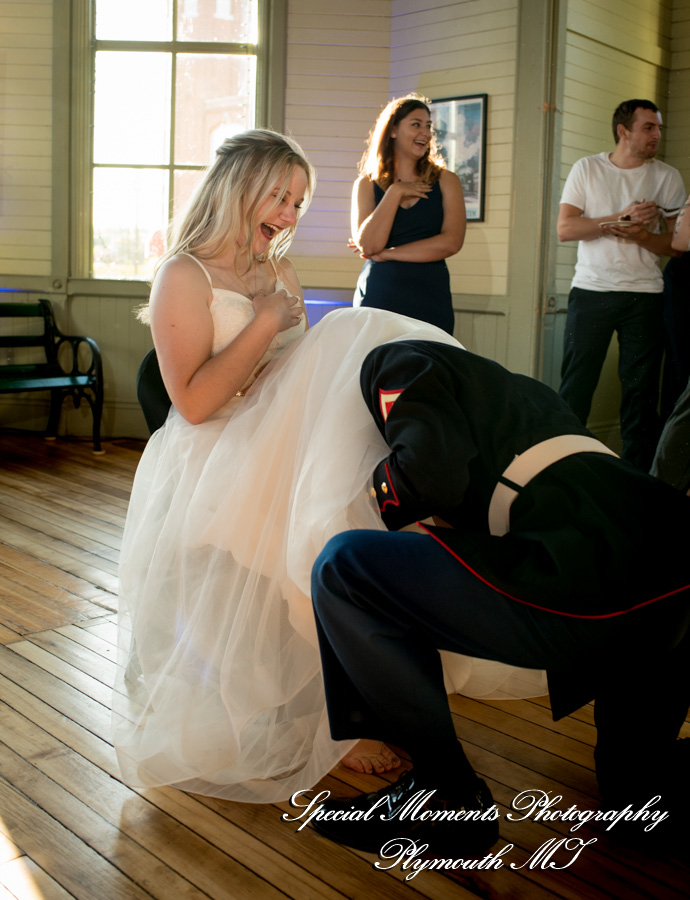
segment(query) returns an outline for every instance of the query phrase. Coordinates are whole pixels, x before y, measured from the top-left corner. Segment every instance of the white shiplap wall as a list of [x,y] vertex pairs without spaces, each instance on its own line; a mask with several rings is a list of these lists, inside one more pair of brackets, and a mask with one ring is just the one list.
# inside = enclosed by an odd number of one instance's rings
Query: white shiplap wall
[[318,172],[317,189],[310,208],[300,226],[290,252],[304,287],[353,289],[362,262],[348,249],[351,189],[369,130],[382,106],[388,99],[390,57],[390,24],[391,0],[352,0],[346,4],[339,0],[290,0],[288,19],[287,71],[285,119],[286,129],[303,147]]
[[[635,97],[650,99],[659,106],[671,133],[681,124],[675,115],[669,115],[669,71],[672,63],[671,48],[673,0],[568,0],[563,110],[561,168],[561,186],[576,159],[611,149],[615,146],[611,126],[612,113],[620,102]],[[589,427],[615,448],[618,435],[620,392],[616,369],[618,360],[617,346],[614,339],[594,397]],[[576,258],[577,243],[567,243],[558,245],[556,256],[556,291],[563,299],[569,291]],[[677,166],[675,159],[669,158],[670,144],[666,138],[657,157]]]
[[415,90],[433,98],[479,93],[489,93],[486,222],[471,224],[463,251],[450,262],[453,293],[496,295],[506,294],[510,206],[518,0],[360,0],[344,6],[336,0],[290,0],[289,13],[286,107],[286,127],[303,146],[318,170],[319,182],[314,202],[301,225],[291,253],[305,286],[353,290],[361,262],[347,251],[351,189],[366,138],[381,107],[391,98]]
[[432,99],[484,93],[488,94],[486,201],[485,222],[469,224],[465,244],[461,252],[449,261],[453,294],[503,295],[507,293],[510,208],[512,183],[518,5],[516,0],[393,0],[391,68],[391,96],[397,96],[415,90]]
[[673,7],[671,39],[671,73],[669,78],[668,119],[669,128],[666,138],[666,161],[677,168],[683,176],[686,188],[690,191],[690,0],[674,0]]
[[[672,0],[569,0],[568,9],[562,133],[561,177],[562,184],[574,162],[581,157],[613,149],[614,141],[611,129],[611,117],[619,102],[635,97],[650,99],[658,104],[672,132],[680,123],[668,120],[668,74],[671,64]],[[576,255],[576,244],[564,244],[559,247],[557,259],[557,291],[562,294],[568,292]],[[668,157],[669,145],[666,141],[658,155],[662,160]]]
[[17,2],[0,2],[0,275],[49,275],[51,266],[51,171],[52,77],[52,3],[38,0],[17,0]]
[[[337,0],[291,0],[289,7],[285,128],[300,142],[319,172],[315,198],[299,229],[290,253],[304,286],[343,299],[351,297],[362,262],[347,249],[351,189],[370,128],[388,99],[415,90],[433,99],[479,93],[490,94],[488,120],[486,222],[470,224],[464,250],[449,262],[457,316],[457,333],[471,348],[503,360],[507,338],[505,310],[496,308],[495,299],[507,295],[513,160],[518,0],[357,0],[345,6]],[[487,299],[483,308],[474,312],[478,297]],[[466,310],[462,295],[474,298]]]

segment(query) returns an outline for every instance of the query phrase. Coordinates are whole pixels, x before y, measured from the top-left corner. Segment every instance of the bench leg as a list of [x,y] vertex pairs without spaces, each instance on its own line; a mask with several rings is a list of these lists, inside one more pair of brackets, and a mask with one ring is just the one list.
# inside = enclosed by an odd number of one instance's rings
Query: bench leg
[[48,441],[56,439],[64,396],[62,389],[57,388],[50,391],[51,395],[49,417],[45,437]]
[[102,455],[106,452],[101,448],[100,433],[100,429],[103,407],[103,390],[101,385],[94,389],[94,400],[92,404],[93,424],[93,440],[94,454],[98,455]]
[[[46,440],[56,440],[63,402],[66,395],[71,395],[75,408],[79,408],[82,399],[86,400],[91,409],[93,421],[92,435],[93,445],[93,453],[100,456],[106,452],[101,447],[100,430],[104,400],[102,386],[81,389],[76,394],[70,390],[56,389],[51,390],[51,399],[48,424],[44,438]],[[90,389],[93,393],[93,400],[86,391]]]

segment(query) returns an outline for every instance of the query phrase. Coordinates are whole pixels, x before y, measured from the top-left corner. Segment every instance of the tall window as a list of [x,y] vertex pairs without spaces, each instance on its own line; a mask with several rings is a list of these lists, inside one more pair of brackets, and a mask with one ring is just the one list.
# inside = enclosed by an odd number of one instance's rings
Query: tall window
[[93,102],[91,273],[96,278],[149,279],[156,261],[165,249],[168,218],[184,205],[223,139],[254,125],[257,72],[259,0],[92,0],[94,89]]

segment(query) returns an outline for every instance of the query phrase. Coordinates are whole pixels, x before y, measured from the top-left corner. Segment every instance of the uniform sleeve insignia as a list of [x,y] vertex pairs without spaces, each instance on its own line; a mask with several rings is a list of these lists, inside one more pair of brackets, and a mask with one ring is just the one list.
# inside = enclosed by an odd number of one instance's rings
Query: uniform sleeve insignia
[[385,422],[395,402],[403,392],[403,390],[387,390],[379,389],[379,400],[381,413],[384,421]]

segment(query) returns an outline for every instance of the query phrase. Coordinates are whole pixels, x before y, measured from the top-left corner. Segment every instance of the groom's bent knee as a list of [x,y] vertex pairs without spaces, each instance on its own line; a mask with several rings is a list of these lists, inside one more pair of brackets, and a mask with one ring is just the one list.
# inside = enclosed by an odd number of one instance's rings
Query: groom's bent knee
[[382,598],[393,592],[397,594],[403,586],[398,582],[399,566],[402,558],[397,540],[399,534],[380,530],[367,529],[343,532],[330,539],[317,558],[312,568],[312,598],[315,611],[327,613],[327,608],[334,602],[343,601],[349,604],[369,606],[373,601],[377,606]]
[[312,595],[314,606],[318,609],[325,596],[330,595],[347,593],[347,586],[351,585],[360,569],[358,562],[369,550],[366,531],[349,531],[337,535],[330,539],[317,557],[312,570]]

